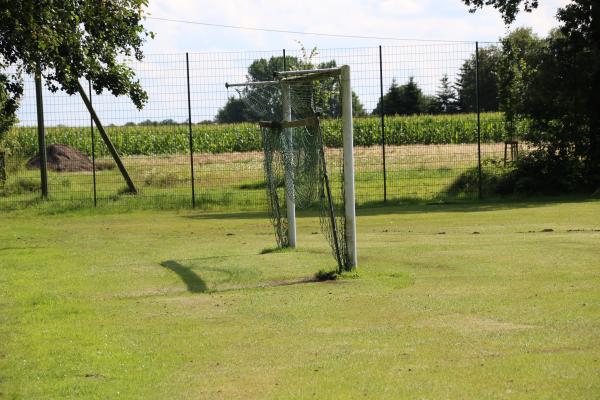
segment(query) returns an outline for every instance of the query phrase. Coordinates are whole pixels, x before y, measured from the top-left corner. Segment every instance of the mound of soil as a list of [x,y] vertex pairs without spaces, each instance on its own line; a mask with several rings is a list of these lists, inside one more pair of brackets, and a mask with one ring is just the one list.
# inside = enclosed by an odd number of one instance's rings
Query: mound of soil
[[[66,145],[58,144],[55,144],[47,146],[47,168],[50,170],[60,172],[69,172],[92,171],[92,162],[86,155],[77,150]],[[39,154],[37,154],[29,159],[26,165],[28,169],[39,169],[40,165]]]

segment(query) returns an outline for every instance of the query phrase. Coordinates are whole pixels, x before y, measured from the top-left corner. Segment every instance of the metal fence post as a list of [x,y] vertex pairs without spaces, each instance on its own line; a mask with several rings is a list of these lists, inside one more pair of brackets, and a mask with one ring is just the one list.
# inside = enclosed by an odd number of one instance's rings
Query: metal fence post
[[38,70],[35,75],[36,106],[37,112],[37,126],[38,136],[39,158],[41,181],[41,186],[42,198],[47,199],[48,197],[48,186],[47,163],[47,159],[45,137],[44,116],[43,105],[41,72]]
[[386,159],[386,147],[385,124],[384,103],[383,80],[382,52],[382,47],[383,46],[379,45],[379,62],[380,84],[380,120],[382,140],[382,147],[383,169],[383,182],[384,198],[384,202],[387,202],[387,182]]
[[284,49],[282,50],[283,54],[283,71],[287,71],[287,65],[286,54],[286,50]]
[[[95,147],[95,141],[94,122],[92,117],[90,117],[91,139],[92,152],[93,182],[93,197],[94,207],[97,207],[97,196],[96,175],[96,170]],[[92,86],[91,81],[88,81],[89,96],[90,102],[93,106],[92,99]]]
[[479,69],[479,45],[477,41],[475,44],[475,57],[476,65],[475,78],[476,93],[475,97],[476,101],[477,125],[477,142],[478,164],[478,197],[480,201],[483,197],[482,194],[483,190],[482,185],[482,173],[481,150],[481,132],[480,109],[480,103],[479,98],[480,94]]
[[191,187],[192,199],[192,207],[195,208],[195,188],[194,165],[194,159],[193,155],[194,151],[193,142],[192,125],[191,102],[190,82],[189,65],[189,56],[186,51],[186,66],[187,88],[188,112],[188,131],[189,137],[190,159]]

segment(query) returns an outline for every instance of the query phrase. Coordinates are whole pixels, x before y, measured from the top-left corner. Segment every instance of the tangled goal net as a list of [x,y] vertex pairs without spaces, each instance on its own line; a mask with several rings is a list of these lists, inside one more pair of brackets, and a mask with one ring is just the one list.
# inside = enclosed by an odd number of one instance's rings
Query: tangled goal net
[[[352,157],[352,114],[349,68],[345,66],[338,68],[283,72],[277,73],[273,81],[236,84],[225,84],[228,88],[233,87],[251,110],[260,125],[263,140],[265,183],[267,194],[267,201],[278,247],[296,247],[296,209],[318,208],[322,232],[329,242],[339,272],[354,269],[356,263],[353,162]],[[328,133],[335,141],[343,142],[344,146],[342,153],[326,149],[322,122],[328,118]]]

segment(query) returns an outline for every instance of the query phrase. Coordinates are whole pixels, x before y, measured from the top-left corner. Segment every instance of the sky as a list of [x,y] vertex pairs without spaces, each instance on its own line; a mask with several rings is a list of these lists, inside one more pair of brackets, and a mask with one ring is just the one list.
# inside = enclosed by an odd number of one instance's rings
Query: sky
[[[151,17],[261,28],[349,35],[388,37],[433,40],[480,41],[495,41],[507,31],[498,12],[490,7],[472,14],[461,0],[278,0],[201,0],[197,1],[181,0],[150,0],[148,10]],[[307,48],[358,47],[402,42],[393,41],[335,38],[295,34],[284,34],[193,25],[148,19],[147,27],[156,33],[156,39],[146,44],[146,52],[153,53],[255,50],[269,50],[285,48],[297,48],[300,40]],[[537,34],[546,35],[556,24],[555,14],[558,7],[569,2],[565,0],[542,0],[539,8],[529,14],[523,12],[512,26],[530,26]]]
[[[426,94],[434,95],[442,76],[446,73],[453,82],[463,62],[474,53],[474,41],[495,42],[510,29],[521,26],[531,27],[540,36],[546,35],[556,24],[555,11],[569,1],[565,0],[542,0],[539,8],[530,13],[521,13],[513,25],[507,29],[496,9],[490,8],[471,13],[461,0],[217,0],[149,0],[145,26],[156,35],[144,45],[145,58],[143,63],[131,63],[150,99],[143,111],[138,111],[127,98],[115,98],[108,95],[94,96],[95,108],[106,125],[148,120],[159,121],[167,119],[183,122],[188,118],[185,53],[189,51],[192,113],[192,122],[212,120],[218,111],[235,92],[225,88],[225,82],[245,82],[248,65],[255,59],[281,55],[284,47],[289,55],[302,56],[299,47],[318,48],[314,63],[336,59],[337,65],[347,64],[351,66],[353,89],[369,113],[375,108],[379,97],[379,44],[383,47],[383,86],[388,89],[393,79],[403,84],[412,76]],[[79,97],[45,92],[44,99],[46,125],[87,126],[89,117]],[[391,37],[403,40],[346,38],[225,28],[164,21],[155,18],[190,21],[268,29],[341,35]],[[18,114],[21,125],[36,125],[35,97],[32,82],[26,82],[25,95]],[[470,43],[450,43],[463,40]]]

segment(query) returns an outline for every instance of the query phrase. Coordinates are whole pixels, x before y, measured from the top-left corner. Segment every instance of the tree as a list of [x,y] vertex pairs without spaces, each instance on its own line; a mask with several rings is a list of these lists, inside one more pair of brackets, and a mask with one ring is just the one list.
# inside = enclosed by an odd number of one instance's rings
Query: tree
[[255,114],[243,99],[234,97],[229,97],[227,102],[224,107],[219,110],[215,118],[216,122],[221,123],[233,123],[249,121],[255,121],[259,118]]
[[373,115],[380,114],[383,106],[383,113],[386,115],[407,115],[418,114],[427,112],[430,100],[426,95],[425,97],[412,76],[406,84],[399,86],[394,79],[388,91],[384,96],[382,100],[380,99],[376,107],[373,111]]
[[292,70],[307,69],[309,63],[303,61],[297,57],[291,56],[286,56],[285,61],[285,69],[284,66],[284,61],[283,56],[274,56],[268,59],[262,58],[253,61],[249,67],[247,77],[249,81],[269,81],[274,79],[275,72],[285,71],[283,69]]
[[93,0],[0,0],[0,69],[11,67],[17,71],[17,77],[11,81],[4,76],[0,82],[13,97],[18,97],[23,88],[20,76],[24,73],[33,75],[39,72],[44,76],[46,86],[52,91],[63,90],[70,94],[76,93],[78,79],[83,78],[93,81],[94,90],[99,94],[105,89],[116,96],[127,95],[139,109],[147,101],[147,95],[136,78],[133,71],[121,57],[126,56],[140,60],[144,57],[141,48],[147,37],[154,36],[141,25],[147,0],[123,0],[119,1]]
[[528,84],[536,70],[534,66],[539,64],[541,52],[543,51],[545,44],[530,28],[518,28],[502,39],[502,52],[497,68],[497,80],[499,100],[499,109],[503,112],[508,139],[514,139],[516,135],[516,121],[524,115],[524,106],[529,90]]
[[366,116],[368,114],[367,113],[357,94],[353,91],[352,94],[352,104],[353,116],[358,117]]
[[456,92],[450,83],[448,76],[444,74],[440,81],[440,86],[434,98],[432,99],[430,111],[435,114],[436,113],[442,113],[447,114],[456,113],[458,110],[458,102]]
[[[228,122],[226,123],[249,121],[256,121],[261,118],[266,119],[282,119],[281,93],[277,90],[268,93],[263,89],[255,89],[250,87],[240,93],[240,98],[229,97],[227,103],[218,112],[215,118],[216,122]],[[302,47],[303,57],[286,56],[285,63],[282,56],[275,56],[268,59],[262,58],[253,61],[248,68],[247,81],[268,81],[273,80],[276,72],[287,70],[299,70],[319,68],[334,68],[338,65],[335,60],[320,63],[315,65],[312,60],[316,54],[316,49],[309,51]],[[311,89],[313,93],[313,106],[325,116],[330,117],[337,117],[340,111],[339,98],[338,99],[339,89],[337,81],[332,79],[313,82]],[[352,96],[353,112],[354,116],[361,116],[366,114],[358,96],[353,91]],[[251,109],[248,103],[260,105],[260,113]]]
[[140,122],[138,125],[143,126],[158,126],[158,122],[157,121],[153,121],[149,119],[147,119],[145,120]]
[[[531,129],[527,139],[535,144],[539,150],[534,154],[545,164],[545,169],[558,174],[566,169],[566,165],[574,165],[574,179],[581,174],[581,184],[592,191],[600,188],[600,114],[597,109],[600,102],[600,8],[596,0],[574,0],[558,10],[559,28],[548,37],[537,58],[530,61],[530,73],[524,77],[525,96],[518,109],[520,113],[531,121]],[[488,4],[498,9],[507,24],[513,22],[521,6],[527,11],[538,6],[538,1],[508,0],[462,0],[474,10]]]
[[0,74],[0,153],[4,153],[3,144],[6,135],[11,127],[16,121],[16,111],[18,107],[18,102],[22,92],[22,87],[20,87],[18,82],[11,81],[10,77],[6,75]]
[[[497,111],[499,107],[498,96],[498,89],[496,77],[496,70],[501,54],[500,50],[495,46],[479,49],[479,103],[481,111]],[[458,107],[461,112],[472,112],[476,111],[476,76],[477,69],[476,58],[476,54],[472,54],[463,64],[459,73],[455,87],[458,98]]]
[[529,12],[538,7],[538,0],[462,0],[465,4],[471,7],[471,13],[486,6],[490,5],[499,10],[506,24],[509,25],[514,21],[522,6],[524,11]]

